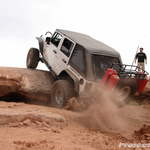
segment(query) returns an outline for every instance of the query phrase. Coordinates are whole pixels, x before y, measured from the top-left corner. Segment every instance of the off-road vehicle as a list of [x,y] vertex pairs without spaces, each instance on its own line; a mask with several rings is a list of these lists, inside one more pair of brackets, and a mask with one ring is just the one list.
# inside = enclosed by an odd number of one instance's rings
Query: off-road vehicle
[[[35,38],[39,41],[39,49],[35,48],[30,48],[27,57],[27,63],[26,61],[27,68],[35,69],[37,66],[39,61],[45,63],[48,68],[53,75],[56,79],[52,87],[51,92],[51,103],[53,107],[61,108],[67,105],[69,99],[73,97],[78,97],[84,99],[85,102],[89,100],[94,100],[95,92],[99,87],[105,90],[108,90],[108,93],[113,93],[113,90],[117,88],[119,89],[119,94],[116,96],[119,101],[118,106],[121,107],[129,101],[129,96],[133,96],[136,91],[141,92],[144,88],[148,80],[146,77],[148,73],[142,69],[142,73],[137,71],[138,66],[128,65],[123,65],[120,55],[117,51],[101,42],[87,35],[70,31],[65,30],[57,29],[54,33],[48,32],[43,36]],[[119,103],[123,101],[125,103]]]

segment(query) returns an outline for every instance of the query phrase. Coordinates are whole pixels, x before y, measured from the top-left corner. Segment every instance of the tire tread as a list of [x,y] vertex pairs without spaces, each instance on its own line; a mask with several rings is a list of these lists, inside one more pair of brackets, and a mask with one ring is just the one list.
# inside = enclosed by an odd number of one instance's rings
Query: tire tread
[[[38,67],[39,57],[39,50],[35,48],[30,48],[30,49],[27,56],[26,64],[27,68],[36,69],[37,65]],[[28,65],[28,58],[31,52],[32,56],[31,54],[31,61]]]
[[51,95],[52,106],[54,107],[58,107],[54,105],[57,103],[55,103],[54,92],[56,91],[53,91],[53,87],[57,86],[61,86],[63,90],[64,94],[64,101],[62,107],[66,106],[67,105],[70,98],[73,97],[73,92],[74,94],[72,84],[67,80],[57,80],[53,85]]

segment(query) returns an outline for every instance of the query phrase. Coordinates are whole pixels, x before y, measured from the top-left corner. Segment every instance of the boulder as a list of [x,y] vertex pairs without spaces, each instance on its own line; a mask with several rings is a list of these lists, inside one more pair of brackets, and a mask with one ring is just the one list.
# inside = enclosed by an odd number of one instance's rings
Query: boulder
[[22,68],[3,67],[0,67],[0,98],[1,100],[4,99],[24,98],[38,100],[42,100],[47,102],[50,101],[50,95],[51,87],[55,79],[51,74],[49,71],[38,70]]
[[[31,100],[39,100],[45,102],[50,102],[50,95],[52,84],[54,83],[55,79],[49,71],[38,70],[32,69],[22,68],[4,67],[0,67],[0,100],[9,100],[14,101],[20,99],[20,100],[24,99]],[[133,99],[140,102],[147,101],[150,103],[150,82],[148,82],[143,92],[139,94],[140,93],[136,93]],[[67,109],[70,109],[70,106],[73,106],[69,104],[70,105]]]

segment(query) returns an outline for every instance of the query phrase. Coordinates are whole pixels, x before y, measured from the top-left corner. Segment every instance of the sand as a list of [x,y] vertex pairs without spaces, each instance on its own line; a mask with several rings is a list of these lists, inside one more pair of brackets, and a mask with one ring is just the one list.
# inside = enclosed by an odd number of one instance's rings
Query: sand
[[[101,107],[96,104],[81,112],[74,112],[62,109],[57,109],[49,107],[26,103],[20,102],[8,102],[0,101],[0,149],[5,150],[48,150],[52,149],[57,150],[97,150],[109,150],[132,149],[129,147],[118,147],[120,143],[148,143],[150,139],[150,105],[148,104],[139,106],[137,103],[129,104],[124,107],[120,109],[117,109],[111,105],[106,100],[104,104],[101,104]],[[147,149],[147,147],[143,148],[135,148],[138,149]]]

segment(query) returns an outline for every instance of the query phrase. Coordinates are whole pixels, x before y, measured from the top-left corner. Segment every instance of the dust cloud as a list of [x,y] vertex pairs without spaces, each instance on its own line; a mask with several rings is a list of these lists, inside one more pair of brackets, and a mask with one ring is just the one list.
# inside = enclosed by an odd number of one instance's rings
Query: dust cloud
[[96,94],[96,98],[94,102],[88,106],[84,105],[83,103],[79,102],[74,98],[69,100],[70,103],[67,103],[70,105],[66,107],[71,109],[70,110],[76,111],[79,113],[78,118],[78,123],[79,123],[86,127],[102,131],[106,131],[110,132],[121,130],[127,127],[124,126],[127,126],[126,121],[121,117],[120,112],[117,105],[114,102],[115,97],[117,93],[110,96],[110,94],[106,92],[99,90],[98,90]]

